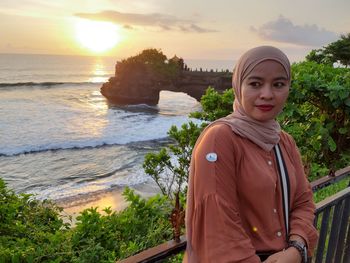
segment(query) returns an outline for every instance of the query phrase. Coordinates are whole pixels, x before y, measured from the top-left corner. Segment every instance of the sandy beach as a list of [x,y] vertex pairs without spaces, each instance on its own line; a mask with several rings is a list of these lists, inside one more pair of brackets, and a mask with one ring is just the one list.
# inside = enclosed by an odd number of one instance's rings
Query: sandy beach
[[[110,207],[114,211],[120,211],[127,207],[128,203],[127,203],[122,195],[124,188],[120,187],[105,191],[97,192],[89,194],[84,194],[77,196],[72,197],[58,200],[55,201],[57,205],[63,208],[62,215],[66,222],[71,215],[73,226],[75,223],[75,219],[79,214],[83,210],[93,207],[98,207],[98,211],[101,212],[104,208]],[[128,188],[134,189],[135,193],[140,195],[144,198],[148,198],[157,194],[159,191],[158,187],[152,183],[147,183],[141,184]]]

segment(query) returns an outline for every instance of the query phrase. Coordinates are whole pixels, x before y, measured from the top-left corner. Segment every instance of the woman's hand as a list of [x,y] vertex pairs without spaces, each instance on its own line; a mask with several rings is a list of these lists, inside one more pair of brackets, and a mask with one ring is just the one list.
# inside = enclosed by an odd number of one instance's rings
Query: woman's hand
[[291,247],[287,249],[276,253],[267,258],[263,263],[301,263],[301,256],[297,249],[293,247]]

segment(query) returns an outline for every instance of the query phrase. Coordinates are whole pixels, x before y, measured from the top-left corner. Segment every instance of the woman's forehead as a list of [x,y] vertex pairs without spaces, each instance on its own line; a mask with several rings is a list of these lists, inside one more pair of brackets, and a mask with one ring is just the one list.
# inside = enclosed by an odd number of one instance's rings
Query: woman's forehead
[[242,79],[251,78],[264,78],[268,77],[281,78],[288,79],[288,74],[286,70],[282,64],[277,61],[273,60],[264,60],[258,64],[253,67],[248,74],[245,74]]

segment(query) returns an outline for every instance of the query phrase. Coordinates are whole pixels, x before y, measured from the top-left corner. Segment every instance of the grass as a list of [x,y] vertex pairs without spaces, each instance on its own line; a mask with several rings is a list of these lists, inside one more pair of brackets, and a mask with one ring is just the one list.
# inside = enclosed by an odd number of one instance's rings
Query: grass
[[350,180],[349,176],[344,179],[343,179],[338,182],[332,184],[326,187],[321,189],[314,193],[314,199],[315,203],[317,203],[334,194],[348,187]]

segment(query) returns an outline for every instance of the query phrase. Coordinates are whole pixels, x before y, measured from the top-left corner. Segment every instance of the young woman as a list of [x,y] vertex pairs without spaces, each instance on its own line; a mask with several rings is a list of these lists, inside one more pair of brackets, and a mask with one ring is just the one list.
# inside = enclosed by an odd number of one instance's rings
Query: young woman
[[247,51],[239,60],[234,70],[232,82],[235,94],[234,113],[209,125],[200,136],[193,151],[188,190],[186,220],[187,247],[184,262],[213,262],[217,263],[232,262],[274,262],[297,263],[305,261],[306,253],[310,256],[317,242],[317,232],[313,225],[315,207],[310,186],[306,178],[298,149],[292,137],[281,130],[275,119],[282,110],[288,97],[291,81],[290,64],[286,55],[276,47],[262,46]]

